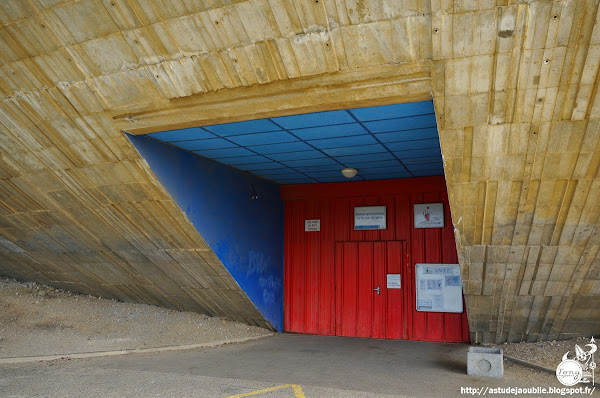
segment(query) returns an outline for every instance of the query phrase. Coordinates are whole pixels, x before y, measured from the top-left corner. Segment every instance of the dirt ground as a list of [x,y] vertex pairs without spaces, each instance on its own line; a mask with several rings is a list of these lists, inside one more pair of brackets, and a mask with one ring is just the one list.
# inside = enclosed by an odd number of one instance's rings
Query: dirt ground
[[271,334],[267,330],[220,318],[215,318],[191,312],[180,312],[149,305],[126,303],[77,294],[33,283],[23,283],[0,277],[0,358],[82,353],[199,344]]
[[[575,350],[575,345],[577,345],[585,351],[589,351],[591,347],[586,347],[586,344],[590,344],[590,340],[591,336],[558,341],[552,341],[532,343],[511,343],[493,346],[503,349],[504,354],[522,360],[550,369],[554,370],[562,360],[563,355],[568,352],[568,357],[573,358]],[[600,358],[600,352],[595,357]],[[600,344],[596,340],[596,345]]]

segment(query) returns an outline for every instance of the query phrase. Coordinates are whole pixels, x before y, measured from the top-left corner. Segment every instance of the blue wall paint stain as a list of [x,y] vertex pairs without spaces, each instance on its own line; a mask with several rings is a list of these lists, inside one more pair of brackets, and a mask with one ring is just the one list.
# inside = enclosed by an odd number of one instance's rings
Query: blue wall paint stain
[[[262,314],[279,332],[283,329],[283,206],[278,185],[235,170],[143,136],[127,136],[149,165],[154,173],[243,290]],[[250,188],[253,184],[260,196],[258,200],[250,200]]]

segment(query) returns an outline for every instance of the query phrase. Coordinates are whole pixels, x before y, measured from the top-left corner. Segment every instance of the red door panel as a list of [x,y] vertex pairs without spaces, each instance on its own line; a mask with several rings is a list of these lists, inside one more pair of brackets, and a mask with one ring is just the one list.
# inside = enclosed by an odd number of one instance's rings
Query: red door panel
[[374,299],[372,290],[374,285],[373,276],[374,259],[373,258],[373,242],[360,242],[358,245],[358,281],[356,293],[358,299],[357,302],[358,307],[357,320],[357,337],[371,337],[372,331],[372,323]]
[[[282,187],[282,197],[285,201],[284,302],[284,330],[292,332],[328,335],[341,335],[380,338],[443,341],[469,341],[469,331],[466,311],[461,314],[417,312],[415,306],[414,266],[418,263],[458,263],[456,248],[445,182],[443,178],[418,178],[411,179],[332,184],[308,184]],[[354,206],[384,205],[387,210],[387,229],[379,231],[355,231],[353,223]],[[447,224],[441,229],[416,229],[413,225],[413,204],[431,202],[443,202]],[[402,289],[387,289],[387,273],[401,275]],[[308,219],[320,219],[321,231],[305,231],[304,222]],[[380,285],[380,295],[372,291]]]
[[[406,331],[407,319],[405,319],[406,314],[404,310],[404,297],[405,292],[409,286],[406,279],[403,271],[406,261],[403,248],[405,242],[391,241],[386,244],[387,270],[388,274],[400,274],[401,282],[401,289],[386,289],[387,299],[387,312],[386,317],[387,328],[385,337],[389,339],[406,339]],[[387,274],[386,276],[386,285],[387,283]]]
[[405,312],[403,308],[403,289],[387,289],[387,273],[391,273],[388,267],[392,266],[393,273],[402,274],[402,267],[405,261],[403,253],[403,242],[390,241],[386,242],[336,242],[336,289],[338,301],[336,307],[336,335],[355,337],[390,338],[404,338],[406,321],[402,317]]
[[386,328],[387,328],[386,315],[388,306],[387,301],[388,295],[388,291],[386,288],[386,276],[388,264],[386,253],[386,246],[390,242],[374,242],[373,261],[374,259],[373,278],[372,288],[380,287],[380,295],[372,291],[374,302],[372,313],[372,332],[371,337],[376,338],[385,338]]
[[357,294],[358,272],[358,243],[349,243],[343,245],[343,257],[341,273],[341,283],[337,284],[341,288],[342,298],[341,305],[342,309],[341,313],[341,330],[338,335],[355,337],[357,334],[357,327],[358,299]]

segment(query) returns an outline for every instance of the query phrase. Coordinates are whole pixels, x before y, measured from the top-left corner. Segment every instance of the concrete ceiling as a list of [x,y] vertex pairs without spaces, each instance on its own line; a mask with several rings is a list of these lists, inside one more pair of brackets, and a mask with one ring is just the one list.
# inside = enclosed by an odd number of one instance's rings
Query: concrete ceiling
[[106,296],[207,312],[262,322],[246,298],[228,279],[221,264],[122,133],[139,134],[306,113],[429,100],[433,97],[463,278],[465,298],[473,341],[484,342],[552,339],[599,332],[600,324],[600,235],[599,231],[600,163],[600,20],[598,0],[338,0],[300,1],[246,0],[232,1],[142,0],[0,1],[0,273]]
[[443,175],[443,166],[434,110],[432,101],[285,116],[184,129],[148,134],[153,138],[179,148],[276,182],[280,184],[288,184],[348,181],[339,171],[346,167],[356,168],[360,173],[352,180],[370,180]]

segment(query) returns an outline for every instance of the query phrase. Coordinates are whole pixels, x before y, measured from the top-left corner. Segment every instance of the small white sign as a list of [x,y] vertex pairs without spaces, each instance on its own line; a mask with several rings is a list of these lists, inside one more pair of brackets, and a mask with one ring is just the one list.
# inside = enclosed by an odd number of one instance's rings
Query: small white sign
[[313,231],[320,231],[320,219],[313,219],[311,220],[305,220],[305,230],[306,232]]
[[442,203],[428,203],[424,204],[414,204],[414,228],[440,228],[444,227],[444,209]]
[[363,206],[363,207],[354,207],[354,230],[379,230],[386,229],[386,206]]
[[401,289],[401,278],[400,274],[387,274],[387,288],[390,289]]

